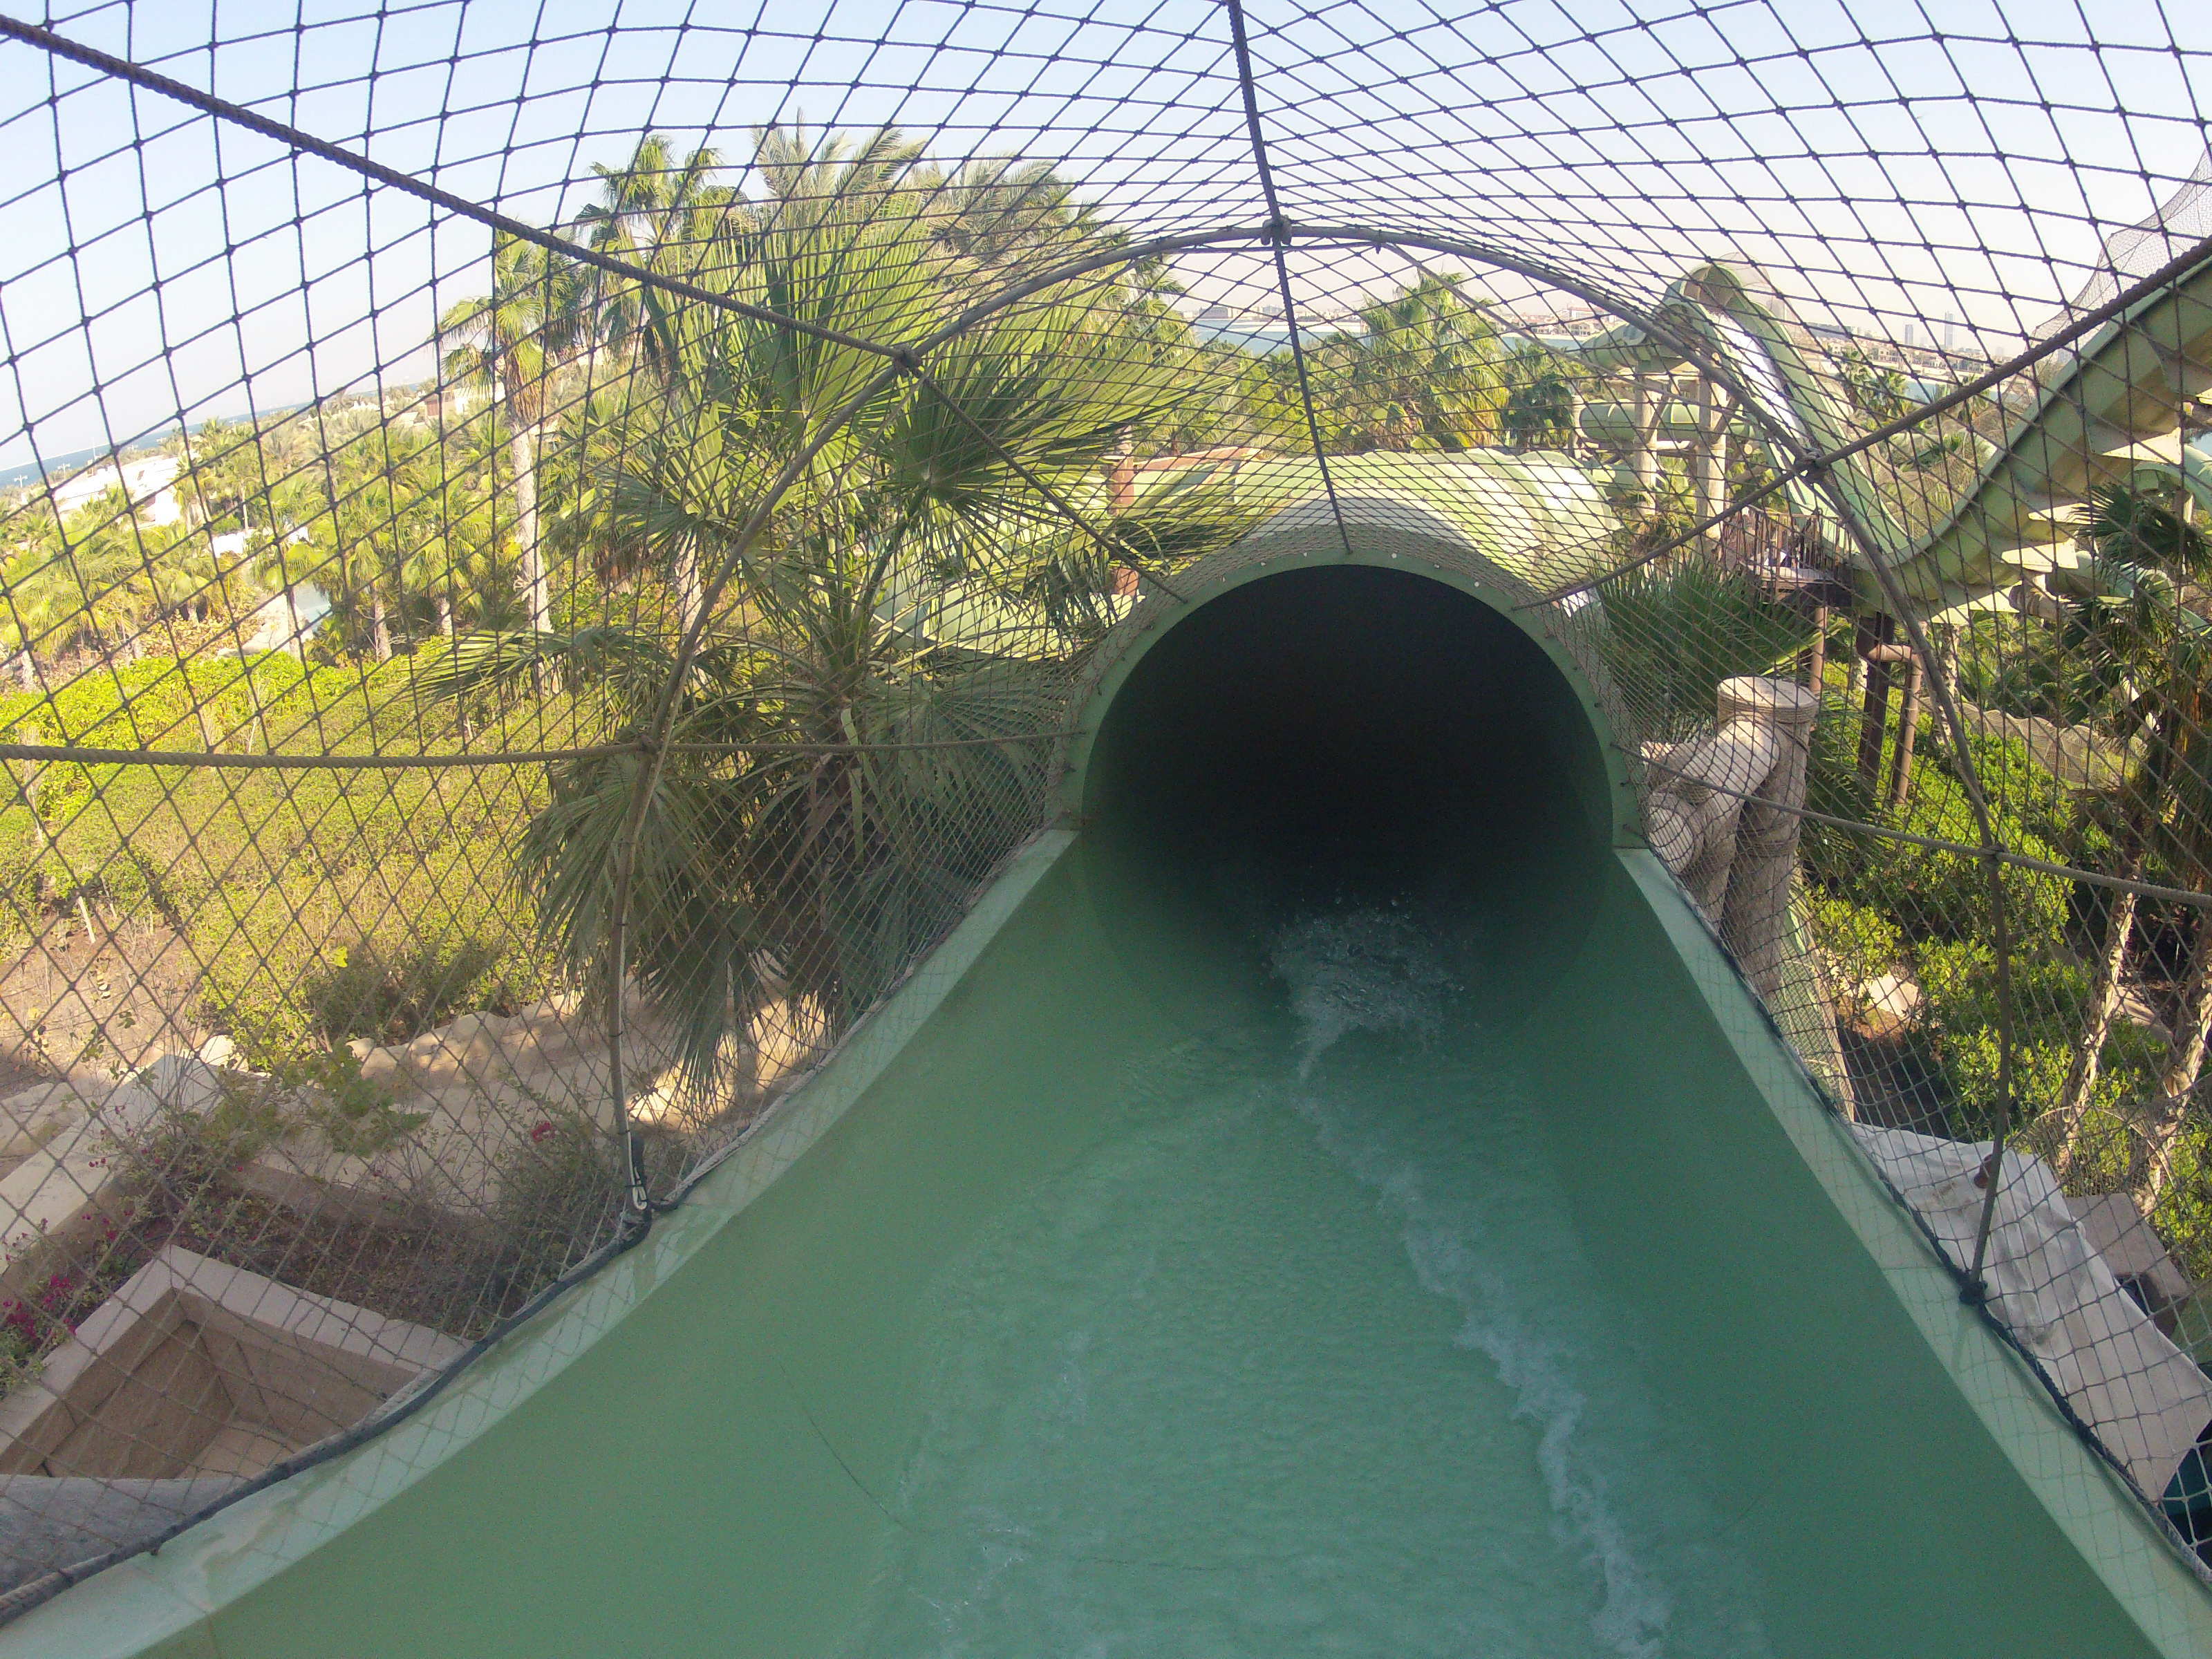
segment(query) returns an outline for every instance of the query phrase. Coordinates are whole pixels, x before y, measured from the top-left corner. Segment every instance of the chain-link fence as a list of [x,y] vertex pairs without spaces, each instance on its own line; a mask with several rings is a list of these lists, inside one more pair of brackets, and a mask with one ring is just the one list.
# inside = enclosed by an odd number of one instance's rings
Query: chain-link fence
[[635,1240],[899,983],[1027,837],[1048,823],[1079,687],[1135,606],[1179,604],[1178,574],[1268,530],[1342,539],[1393,523],[1468,562],[1601,685],[1651,834],[1875,1163],[2094,1440],[2191,1544],[2211,1539],[2212,1132],[2203,1077],[2212,1007],[2211,248],[2204,239],[2205,23],[2148,6],[2096,24],[2005,15],[1942,33],[1759,3],[1597,21],[1504,5],[1411,25],[1383,8],[959,9],[911,4],[751,25],[471,3],[331,15],[98,7],[5,33],[4,453],[0,965],[0,1532],[23,1601],[395,1419],[512,1323]]

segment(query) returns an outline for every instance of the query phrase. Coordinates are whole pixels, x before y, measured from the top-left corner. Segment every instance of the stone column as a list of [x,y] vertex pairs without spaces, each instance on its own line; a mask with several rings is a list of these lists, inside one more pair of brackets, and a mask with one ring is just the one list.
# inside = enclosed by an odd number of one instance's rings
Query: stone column
[[1735,952],[1747,980],[1761,994],[1771,999],[1780,988],[1781,970],[1788,949],[1790,915],[1802,821],[1799,812],[1806,799],[1809,757],[1820,701],[1807,687],[1779,678],[1740,677],[1721,682],[1717,706],[1723,730],[1735,721],[1756,721],[1773,735],[1775,760],[1761,785],[1753,787],[1765,800],[1744,803],[1736,833],[1721,923],[1723,934]]
[[1782,758],[1775,728],[1761,709],[1729,709],[1724,703],[1722,720],[1712,735],[1692,742],[1645,751],[1654,775],[1647,819],[1651,845],[1717,927],[1722,921],[1746,796],[1758,793]]
[[[1701,519],[1717,517],[1726,507],[1725,448],[1727,427],[1732,413],[1725,390],[1709,379],[1700,378],[1696,437],[1692,455],[1692,474],[1695,488],[1696,510]],[[1708,538],[1717,538],[1718,526],[1707,532]]]
[[1657,450],[1657,428],[1662,417],[1666,401],[1663,386],[1656,401],[1651,374],[1639,370],[1632,378],[1631,411],[1633,434],[1632,464],[1637,489],[1644,496],[1644,508],[1648,513],[1656,507],[1660,470]]

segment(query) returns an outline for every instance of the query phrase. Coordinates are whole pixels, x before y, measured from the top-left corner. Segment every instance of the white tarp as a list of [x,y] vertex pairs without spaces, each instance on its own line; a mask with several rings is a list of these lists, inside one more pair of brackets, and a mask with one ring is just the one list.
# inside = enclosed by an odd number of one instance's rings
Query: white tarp
[[[2212,1380],[2156,1328],[2092,1246],[2046,1164],[2033,1157],[2007,1152],[1984,1266],[1992,1310],[2044,1366],[2071,1404],[2145,1493],[2163,1496],[2182,1459],[2212,1420]],[[1861,1142],[1962,1269],[1970,1266],[1986,1194],[1974,1179],[1990,1154],[1989,1142],[1968,1144],[1857,1123],[1852,1127]]]

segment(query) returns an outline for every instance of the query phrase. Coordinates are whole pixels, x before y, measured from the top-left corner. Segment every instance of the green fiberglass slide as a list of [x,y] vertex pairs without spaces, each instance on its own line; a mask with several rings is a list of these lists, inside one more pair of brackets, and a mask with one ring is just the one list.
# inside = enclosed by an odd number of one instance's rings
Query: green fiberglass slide
[[1976,1315],[1857,1156],[1660,865],[1627,834],[1623,786],[1587,691],[1474,580],[1360,555],[1251,562],[1200,584],[1113,659],[1072,760],[1066,823],[1024,848],[960,930],[845,1048],[648,1238],[392,1431],[34,1610],[0,1638],[9,1653],[250,1656],[689,1654],[806,1659],[1733,1656],[2069,1659],[2206,1651],[2212,1613],[2183,1565]]

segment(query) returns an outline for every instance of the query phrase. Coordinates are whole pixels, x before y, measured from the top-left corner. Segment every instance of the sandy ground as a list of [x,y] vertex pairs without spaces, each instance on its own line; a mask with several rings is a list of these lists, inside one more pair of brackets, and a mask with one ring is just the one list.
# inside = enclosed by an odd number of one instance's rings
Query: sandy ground
[[81,923],[73,918],[64,926],[58,923],[29,946],[18,950],[0,978],[0,1097],[34,1083],[71,1073],[94,1078],[119,1078],[161,1053],[195,1049],[210,1033],[192,1018],[200,974],[181,939],[160,925],[131,923],[87,942]]

